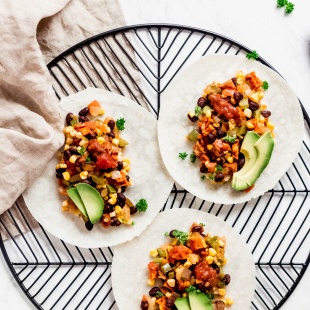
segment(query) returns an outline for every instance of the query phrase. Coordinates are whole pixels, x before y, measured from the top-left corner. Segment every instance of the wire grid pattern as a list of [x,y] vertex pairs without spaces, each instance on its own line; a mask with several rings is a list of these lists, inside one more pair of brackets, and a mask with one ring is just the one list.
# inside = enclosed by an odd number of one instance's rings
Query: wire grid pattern
[[[60,98],[74,93],[87,87],[100,87],[126,96],[148,109],[157,117],[160,107],[160,98],[162,93],[180,70],[203,55],[211,53],[232,54],[245,54],[251,50],[239,43],[215,33],[183,26],[169,25],[139,25],[118,29],[95,36],[73,47],[56,58],[48,65],[56,94]],[[256,289],[251,309],[279,309],[287,299],[299,282],[309,263],[309,202],[310,173],[306,163],[310,161],[309,117],[303,109],[305,120],[305,136],[302,147],[294,163],[273,190],[254,200],[244,204],[222,205],[207,202],[195,197],[179,186],[175,184],[163,210],[170,208],[194,208],[211,213],[221,218],[235,228],[246,240],[254,256],[256,264]],[[35,225],[30,220],[30,216],[19,201],[5,214],[20,234],[15,237],[9,227],[0,216],[0,225],[10,239],[4,242],[0,237],[0,247],[10,270],[23,291],[38,309],[118,309],[113,296],[111,284],[111,266],[113,259],[113,248],[85,249],[72,246],[54,237],[44,230],[39,224]],[[258,60],[269,66],[262,58]]]

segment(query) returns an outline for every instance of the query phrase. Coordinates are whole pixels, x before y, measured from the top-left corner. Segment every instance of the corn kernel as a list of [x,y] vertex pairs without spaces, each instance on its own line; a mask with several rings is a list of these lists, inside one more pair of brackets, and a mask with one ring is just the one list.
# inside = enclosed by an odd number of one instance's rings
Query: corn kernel
[[83,172],[79,172],[81,173],[79,174],[81,179],[83,180],[87,179],[88,175],[88,171],[81,171]]
[[103,127],[103,132],[106,134],[111,132],[111,131],[110,127],[106,124],[104,124]]
[[262,91],[258,93],[259,100],[260,98],[261,100],[264,96],[264,92]]
[[98,136],[102,135],[102,131],[98,128],[96,128],[95,131]]
[[255,127],[251,122],[247,122],[246,125],[248,129],[253,129]]
[[106,173],[108,172],[104,173],[104,176],[108,178],[111,178],[112,174],[109,172],[110,173]]
[[192,264],[188,261],[187,260],[184,264],[184,267],[189,268]]
[[67,168],[67,164],[61,164],[60,163],[59,168],[66,169]]
[[99,115],[103,115],[105,113],[104,109],[101,109],[99,113]]
[[156,249],[152,249],[151,251],[150,249],[150,256],[154,258],[158,256],[158,251]]
[[112,205],[114,205],[116,203],[116,199],[115,198],[111,198],[107,201]]
[[249,108],[245,108],[247,109],[244,109],[244,113],[247,118],[251,118],[252,116],[252,112]]
[[168,279],[167,282],[167,284],[171,287],[175,287],[175,279]]
[[238,70],[236,77],[239,78],[244,78],[245,77],[244,72],[240,70],[239,72]]
[[211,118],[211,113],[212,115],[211,110],[206,110],[205,115],[207,118]]
[[196,114],[192,111],[189,111],[188,114],[192,119],[195,115]]
[[225,296],[226,292],[226,289],[222,288],[219,288],[218,290],[218,294],[221,296]]
[[130,165],[129,165],[125,167],[124,170],[128,172],[130,169]]
[[66,140],[66,144],[71,145],[73,143],[73,139],[70,137],[69,136]]
[[72,155],[71,157],[70,155],[69,162],[74,163],[76,162],[77,156],[78,155]]
[[207,255],[206,260],[209,265],[213,263],[214,259],[212,256],[208,256]]
[[222,266],[226,265],[228,260],[226,259],[228,258],[224,258],[222,261]]
[[172,246],[168,246],[167,249],[168,253],[173,247]]
[[242,84],[244,83],[244,78],[240,78],[242,77],[238,78],[237,79],[237,84],[241,85]]
[[232,156],[229,156],[227,159],[227,160],[229,163],[233,163],[234,159]]
[[68,181],[70,179],[70,175],[69,172],[65,171],[67,172],[63,172],[62,174],[65,181]]
[[124,158],[123,160],[123,164],[124,162],[129,163],[130,163],[130,159],[128,158]]
[[259,99],[259,94],[257,92],[253,93],[250,97],[250,99],[256,103],[258,103],[260,98]]
[[225,301],[226,305],[232,305],[234,303],[233,299],[229,298],[228,299],[227,297]]
[[207,147],[208,150],[212,150],[213,149],[213,145],[212,144],[208,144]]
[[116,193],[112,193],[108,195],[110,196],[108,197],[113,198],[117,198],[117,194]]
[[[115,210],[116,214],[122,214],[122,208],[118,205],[116,205]],[[113,199],[112,197],[111,199]]]
[[66,199],[64,202],[63,200],[62,207],[68,207],[68,202]]
[[112,140],[112,145],[113,143],[116,147],[117,146],[119,145],[119,139],[115,138],[113,139]]
[[76,132],[75,137],[79,139],[82,139],[83,138],[83,134],[80,132]]
[[108,190],[109,189],[106,188],[102,189],[101,194],[102,197],[104,197],[108,195]]
[[123,167],[127,167],[129,164],[127,162],[123,162]]
[[71,130],[73,131],[70,131],[69,135],[73,138],[74,138],[77,132],[76,130]]
[[215,256],[217,253],[215,249],[213,248],[209,248],[209,255],[211,256]]
[[55,168],[58,169],[60,168],[60,164],[57,164]]
[[204,282],[201,280],[196,279],[196,284],[199,284]]
[[183,297],[187,297],[189,295],[187,293],[183,293],[182,295]]
[[64,149],[65,150],[67,150],[71,147],[69,145],[65,144]]
[[106,140],[102,137],[97,137],[97,140],[99,144],[103,144],[105,141]]
[[275,129],[273,128],[275,127],[273,123],[269,121],[268,120],[266,126],[267,124],[267,128],[269,128],[271,130]]
[[74,127],[73,129],[73,126],[66,126],[65,128],[64,126],[63,132],[66,133],[71,133],[69,132],[73,131]]
[[169,292],[168,292],[164,294],[166,295],[165,296],[168,298],[172,296],[173,295]]
[[147,282],[148,285],[150,286],[154,286],[155,284],[155,279],[149,279]]
[[223,240],[219,239],[218,241],[218,245],[221,247],[225,247],[225,242]]

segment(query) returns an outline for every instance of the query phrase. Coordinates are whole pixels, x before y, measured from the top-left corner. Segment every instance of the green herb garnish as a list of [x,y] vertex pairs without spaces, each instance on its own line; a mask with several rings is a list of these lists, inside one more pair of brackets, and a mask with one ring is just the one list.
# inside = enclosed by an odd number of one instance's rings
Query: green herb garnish
[[200,176],[201,180],[205,180],[206,175],[205,177],[205,175],[202,175]]
[[135,224],[135,221],[132,221],[132,226],[136,225]]
[[180,244],[184,244],[188,241],[189,235],[188,237],[188,233],[177,230],[174,230],[173,233],[172,233],[175,238],[177,238],[180,243]]
[[206,292],[205,294],[210,300],[214,299],[214,294]]
[[215,168],[216,171],[222,171],[223,169],[222,165],[218,164],[217,164]]
[[195,116],[197,116],[202,113],[202,108],[198,106],[196,106],[194,112],[195,112]]
[[164,235],[166,236],[169,236],[169,233],[167,232],[166,231]]
[[209,179],[214,180],[215,178],[215,173],[212,174],[208,176],[210,177],[208,177]]
[[185,289],[185,290],[187,293],[194,292],[200,292],[200,290],[199,290],[195,287],[192,285],[190,285],[190,286]]
[[116,125],[119,130],[124,130],[125,128],[125,122],[126,122],[124,118],[120,118],[116,120]]
[[287,2],[287,3],[285,7],[285,12],[286,14],[290,14],[294,9],[295,4],[291,3],[292,2]]
[[147,201],[143,198],[142,198],[137,202],[136,206],[140,214],[140,212],[145,212],[147,210],[148,206],[148,205]]
[[85,152],[85,149],[83,145],[82,147],[81,147],[78,149],[77,150],[78,153],[83,156]]
[[198,224],[201,226],[205,226],[205,224],[203,223]]
[[230,143],[235,143],[236,140],[237,139],[232,136],[226,135],[226,136],[222,138],[222,140],[227,142]]
[[259,57],[258,53],[254,50],[251,52],[247,53],[246,58],[250,59],[257,60]]
[[160,298],[164,296],[164,295],[161,291],[157,291],[155,295],[156,298]]
[[197,157],[196,156],[193,152],[191,155],[190,153],[190,161],[193,163],[195,163]]
[[185,160],[185,158],[189,155],[185,152],[181,153],[179,153],[179,157],[183,160]]
[[287,0],[277,0],[277,7],[282,7],[286,5],[287,4]]
[[77,119],[72,119],[70,122],[71,126],[73,126],[78,123]]
[[262,87],[264,90],[268,90],[269,86],[268,82],[267,81],[263,81]]
[[87,157],[85,162],[88,163],[92,162],[91,161],[90,157]]

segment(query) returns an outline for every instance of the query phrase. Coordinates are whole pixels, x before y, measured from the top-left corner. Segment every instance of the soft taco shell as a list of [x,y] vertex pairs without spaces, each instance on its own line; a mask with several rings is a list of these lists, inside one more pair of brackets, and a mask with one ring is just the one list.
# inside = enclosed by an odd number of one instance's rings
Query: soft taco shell
[[[302,143],[304,127],[302,112],[298,99],[292,90],[278,74],[266,66],[256,61],[247,59],[243,56],[221,55],[214,54],[203,57],[190,66],[174,79],[164,92],[161,102],[158,127],[158,133],[160,149],[164,162],[171,176],[183,187],[197,197],[214,203],[228,204],[245,202],[259,196],[272,189],[289,168],[297,155]],[[197,125],[187,119],[187,113],[195,108],[197,101],[207,84],[217,81],[222,83],[233,77],[240,70],[246,73],[254,71],[260,79],[269,83],[269,89],[265,92],[265,96],[262,101],[272,113],[269,119],[275,126],[275,144],[272,156],[268,165],[256,182],[254,188],[249,192],[239,192],[232,189],[230,180],[226,185],[212,183],[208,180],[202,181],[200,178],[199,163],[194,164],[190,162],[189,157],[182,161],[177,155],[182,152],[186,152],[190,155],[193,151],[193,143],[187,140],[186,136]]]
[[143,294],[147,295],[151,287],[147,285],[149,273],[147,266],[152,259],[149,253],[150,250],[158,247],[171,241],[171,238],[164,235],[167,232],[176,229],[188,232],[192,222],[205,223],[205,232],[209,232],[214,235],[222,236],[226,236],[227,240],[226,249],[226,255],[228,262],[224,269],[225,273],[231,274],[231,282],[226,288],[226,296],[234,299],[234,304],[228,309],[249,309],[254,295],[255,285],[255,267],[253,258],[243,238],[224,221],[206,212],[185,208],[183,209],[172,209],[159,214],[148,229],[144,233],[127,244],[122,244],[115,247],[114,256],[112,267],[112,283],[113,293],[117,304],[120,310],[135,309],[140,309],[140,305]]
[[68,112],[76,114],[93,100],[98,100],[105,111],[103,117],[110,116],[116,119],[124,117],[126,121],[125,129],[120,135],[129,142],[123,154],[131,160],[131,169],[129,174],[134,185],[126,190],[126,195],[134,204],[141,198],[145,198],[149,204],[146,212],[138,213],[132,216],[135,226],[122,225],[118,227],[110,227],[106,229],[99,224],[94,225],[93,230],[89,232],[85,228],[85,223],[78,217],[61,211],[63,197],[58,192],[58,185],[55,176],[55,167],[57,163],[56,155],[49,163],[41,176],[24,194],[25,201],[30,211],[34,217],[47,231],[66,242],[81,247],[94,248],[112,246],[122,242],[128,241],[138,235],[151,223],[165,203],[173,186],[173,181],[167,172],[161,159],[157,139],[157,121],[152,115],[139,105],[124,97],[101,89],[90,88],[65,98],[61,100],[60,105],[63,120]]

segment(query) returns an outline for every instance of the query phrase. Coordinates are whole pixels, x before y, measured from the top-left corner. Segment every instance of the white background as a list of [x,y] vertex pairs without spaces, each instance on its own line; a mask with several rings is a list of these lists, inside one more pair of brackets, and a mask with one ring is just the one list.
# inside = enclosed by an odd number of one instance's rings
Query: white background
[[[284,15],[284,9],[277,9],[275,0],[120,0],[126,20],[128,25],[150,23],[172,23],[197,27],[216,32],[233,39],[252,49],[257,50],[260,56],[276,68],[293,88],[310,115],[310,98],[309,94],[310,80],[310,0],[292,0],[297,6],[291,15]],[[34,308],[21,291],[5,265],[2,255],[0,255],[0,310],[7,310],[19,309],[26,310]],[[308,297],[310,290],[310,273],[309,269],[293,294],[280,310],[288,310],[293,309],[304,310],[310,309]]]

